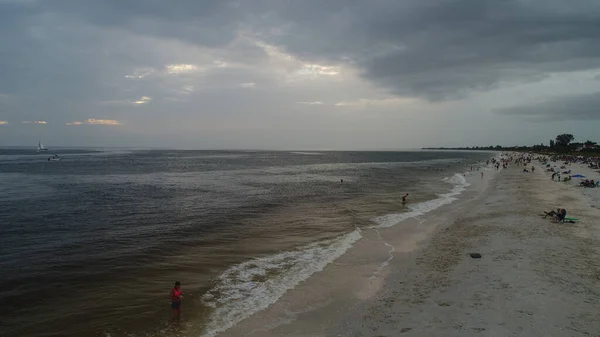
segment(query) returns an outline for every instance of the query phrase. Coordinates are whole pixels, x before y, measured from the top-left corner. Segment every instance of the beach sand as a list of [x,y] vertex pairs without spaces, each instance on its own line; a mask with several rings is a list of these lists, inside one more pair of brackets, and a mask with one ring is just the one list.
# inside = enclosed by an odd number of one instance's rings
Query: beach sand
[[[312,277],[284,295],[279,301],[218,336],[561,336],[600,336],[600,234],[598,200],[599,189],[585,189],[566,183],[552,182],[538,163],[534,163],[539,169],[534,173],[522,173],[522,168],[515,165],[499,172],[488,170],[482,180],[475,171],[468,179],[473,185],[456,201],[416,219],[409,219],[394,227],[363,230],[361,240],[343,256]],[[558,206],[567,209],[568,215],[582,219],[578,223],[555,224],[539,215]],[[483,257],[475,260],[468,255],[472,252],[480,253]]]
[[[590,169],[587,165],[576,163],[565,164],[561,162],[550,162],[551,165],[554,166],[561,171],[566,171],[571,170],[571,175],[580,174],[586,178],[572,178],[572,180],[565,182],[560,182],[560,184],[572,186],[576,187],[579,191],[585,195],[591,201],[595,207],[600,208],[600,188],[585,188],[578,186],[580,182],[587,179],[596,181],[600,180],[600,170],[596,169]],[[547,173],[549,180],[552,173]],[[566,166],[566,169],[560,169],[561,166]],[[562,174],[563,179],[567,174]]]

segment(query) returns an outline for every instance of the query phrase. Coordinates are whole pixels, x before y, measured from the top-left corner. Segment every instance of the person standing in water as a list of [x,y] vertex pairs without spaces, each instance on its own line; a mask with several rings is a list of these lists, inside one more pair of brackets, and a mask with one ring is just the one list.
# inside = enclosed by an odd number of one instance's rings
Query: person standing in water
[[172,316],[172,320],[179,320],[180,318],[182,309],[181,305],[182,297],[183,293],[181,289],[181,285],[179,281],[176,281],[174,287],[171,291],[170,296],[171,300]]
[[407,192],[402,198],[402,204],[405,204],[407,200],[406,200],[409,194]]

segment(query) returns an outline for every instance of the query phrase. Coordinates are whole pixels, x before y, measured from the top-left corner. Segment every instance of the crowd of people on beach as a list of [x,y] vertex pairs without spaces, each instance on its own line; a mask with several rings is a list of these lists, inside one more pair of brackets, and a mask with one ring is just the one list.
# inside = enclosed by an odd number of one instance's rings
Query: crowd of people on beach
[[587,166],[592,169],[600,169],[600,157],[572,156],[574,155],[555,155],[550,157],[549,156],[549,160],[555,162],[564,162],[565,164],[572,163],[576,163],[583,164]]
[[[500,168],[502,165],[502,169],[506,169],[508,166],[509,162],[513,162],[513,157],[509,156],[505,157],[504,153],[499,159],[494,158],[490,160],[492,164],[495,168],[497,172]],[[488,166],[490,161],[489,160],[486,163]]]
[[[552,173],[550,177],[552,181],[567,182],[575,178],[583,178],[583,175],[578,174],[574,175],[571,175],[572,170],[567,168],[569,164],[577,164],[586,165],[589,169],[596,170],[600,168],[600,157],[579,156],[569,155],[554,155],[552,156],[540,156],[536,158],[541,164],[546,166],[546,172]],[[564,222],[574,223],[579,219],[566,217],[567,211],[563,208],[557,208],[557,211],[552,210],[548,212],[544,212],[544,218],[549,216],[552,217],[553,221],[557,223]],[[574,186],[590,188],[600,187],[600,181],[592,179],[584,179]],[[561,174],[567,175],[561,179]],[[553,166],[554,165],[551,163],[561,163]],[[600,171],[595,171],[599,173]]]
[[[551,180],[565,182],[572,180],[571,169],[567,169],[567,165],[574,163],[586,165],[591,169],[598,169],[600,164],[600,157],[590,157],[566,155],[555,155],[550,157],[542,156],[537,158],[541,164],[546,166],[546,172],[552,172],[551,176]],[[585,181],[581,181],[578,186],[590,188],[600,187],[600,182],[593,180],[586,179]],[[551,162],[559,162],[564,164],[557,168],[556,165],[552,166]],[[584,177],[575,175],[575,177],[583,178]],[[561,174],[565,176],[561,180]],[[600,171],[596,172],[600,173]]]

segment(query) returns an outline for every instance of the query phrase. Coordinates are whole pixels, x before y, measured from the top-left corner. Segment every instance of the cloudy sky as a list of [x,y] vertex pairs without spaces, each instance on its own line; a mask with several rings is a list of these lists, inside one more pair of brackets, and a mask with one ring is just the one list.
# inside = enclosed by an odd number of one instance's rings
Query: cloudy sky
[[40,138],[50,146],[158,146],[184,148],[350,149],[383,149],[469,145],[546,143],[558,133],[574,133],[577,140],[600,140],[600,0],[241,0],[0,0],[0,145],[35,145]]

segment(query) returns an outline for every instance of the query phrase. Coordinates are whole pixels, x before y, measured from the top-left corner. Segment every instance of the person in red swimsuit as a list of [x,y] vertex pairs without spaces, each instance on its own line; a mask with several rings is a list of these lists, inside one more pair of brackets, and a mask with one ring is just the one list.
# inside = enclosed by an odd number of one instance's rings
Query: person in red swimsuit
[[181,285],[179,281],[176,281],[174,287],[171,291],[170,296],[172,304],[171,303],[172,311],[172,320],[179,319],[181,315],[182,308],[181,305],[182,297],[183,293],[181,289]]

